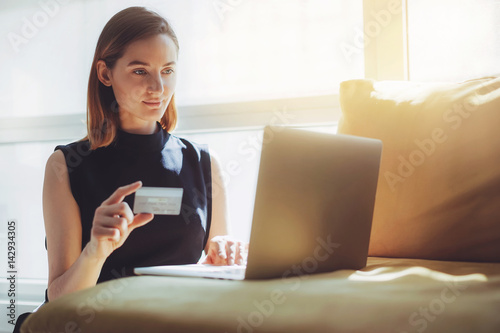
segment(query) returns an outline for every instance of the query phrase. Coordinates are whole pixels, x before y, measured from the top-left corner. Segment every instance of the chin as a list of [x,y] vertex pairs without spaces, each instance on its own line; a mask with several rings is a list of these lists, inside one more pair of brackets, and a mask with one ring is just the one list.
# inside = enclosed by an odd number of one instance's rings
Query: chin
[[142,112],[142,119],[150,121],[160,121],[161,117],[162,118],[166,111],[166,109],[158,109],[156,110],[147,110],[146,112]]

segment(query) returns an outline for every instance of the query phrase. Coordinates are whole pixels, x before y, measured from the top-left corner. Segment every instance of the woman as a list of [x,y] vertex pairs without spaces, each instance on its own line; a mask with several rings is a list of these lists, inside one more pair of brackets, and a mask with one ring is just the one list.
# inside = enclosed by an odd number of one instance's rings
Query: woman
[[[219,265],[244,264],[247,246],[228,237],[225,193],[223,188],[216,185],[222,184],[220,168],[204,147],[168,133],[175,128],[177,116],[174,100],[176,81],[176,66],[179,47],[175,33],[165,19],[153,12],[141,7],[132,7],[115,14],[105,26],[97,43],[88,85],[87,138],[64,146],[58,146],[47,162],[43,193],[43,206],[49,266],[47,300],[53,300],[65,294],[93,286],[97,283],[131,274],[133,267],[167,264],[184,264],[197,262],[203,250],[207,255],[204,262]],[[181,215],[133,214],[131,209],[135,193],[142,186],[184,188]]]

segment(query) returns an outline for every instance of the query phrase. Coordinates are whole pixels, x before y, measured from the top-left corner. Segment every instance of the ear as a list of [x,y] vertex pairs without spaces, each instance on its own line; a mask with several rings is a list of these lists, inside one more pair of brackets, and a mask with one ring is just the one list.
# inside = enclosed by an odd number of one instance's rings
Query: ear
[[99,81],[104,84],[104,85],[109,87],[112,85],[111,82],[110,75],[111,77],[111,70],[107,67],[105,62],[103,61],[105,60],[98,60],[97,64],[97,73]]

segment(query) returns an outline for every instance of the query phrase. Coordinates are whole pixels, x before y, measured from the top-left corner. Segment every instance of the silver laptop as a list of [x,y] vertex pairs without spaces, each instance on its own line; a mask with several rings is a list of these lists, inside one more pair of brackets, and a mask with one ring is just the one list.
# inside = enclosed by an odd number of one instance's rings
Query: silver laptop
[[382,142],[378,140],[346,135],[337,135],[280,127],[265,127],[255,199],[247,266],[179,265],[157,266],[135,268],[134,273],[141,275],[185,276],[230,279],[269,279],[333,271],[341,269],[359,269],[366,266],[368,249],[382,147]]

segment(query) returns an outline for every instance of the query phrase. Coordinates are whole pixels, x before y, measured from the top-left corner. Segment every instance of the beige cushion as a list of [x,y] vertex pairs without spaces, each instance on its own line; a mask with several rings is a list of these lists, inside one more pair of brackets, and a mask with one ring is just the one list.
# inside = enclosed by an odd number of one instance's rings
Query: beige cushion
[[22,333],[62,332],[119,333],[193,332],[234,333],[284,332],[291,333],[330,332],[408,332],[443,333],[500,332],[500,317],[498,313],[500,277],[500,264],[448,262],[408,259],[369,258],[366,268],[360,271],[346,270],[291,278],[251,281],[228,281],[212,279],[141,276],[120,279],[99,284],[94,287],[64,296],[48,303],[27,318],[21,329]]
[[481,261],[500,261],[500,77],[474,80],[461,83],[376,82],[369,80],[355,80],[343,82],[340,89],[340,100],[343,116],[339,125],[339,133],[349,134],[381,139],[384,143],[369,252],[373,256],[403,257],[433,259]]

